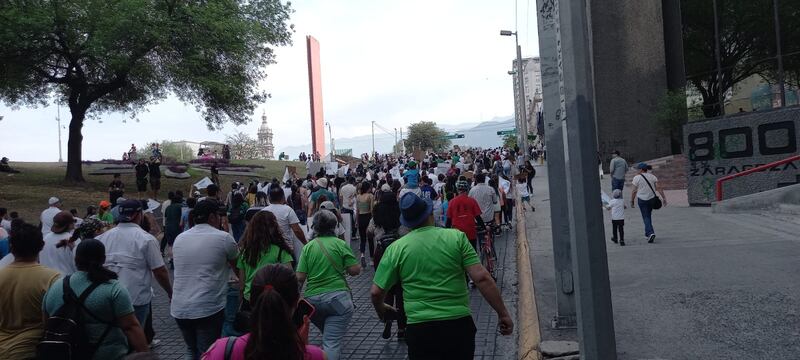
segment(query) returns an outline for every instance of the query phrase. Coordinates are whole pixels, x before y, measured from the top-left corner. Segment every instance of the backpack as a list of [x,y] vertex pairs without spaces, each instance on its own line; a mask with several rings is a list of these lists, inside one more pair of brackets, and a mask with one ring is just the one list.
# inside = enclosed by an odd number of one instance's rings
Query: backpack
[[82,319],[83,312],[103,323],[107,323],[90,312],[84,305],[87,298],[101,283],[92,283],[78,298],[69,285],[69,275],[63,279],[63,305],[45,321],[43,337],[36,349],[36,360],[66,360],[91,359],[99,346],[111,331],[113,324],[110,322],[96,344],[89,343],[88,336],[85,327],[85,323]]
[[234,224],[238,224],[242,222],[243,221],[242,216],[242,204],[238,205],[240,206],[232,206],[230,213],[228,217],[229,223]]
[[[399,238],[397,230],[386,233],[376,240],[377,246],[375,253],[376,253],[375,258],[380,259],[390,245]],[[374,266],[377,267],[377,264]]]

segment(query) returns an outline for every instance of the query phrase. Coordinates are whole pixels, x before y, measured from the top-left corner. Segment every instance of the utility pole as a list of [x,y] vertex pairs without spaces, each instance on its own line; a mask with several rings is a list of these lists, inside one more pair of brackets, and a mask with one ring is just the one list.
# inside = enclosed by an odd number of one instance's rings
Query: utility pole
[[57,118],[56,118],[58,126],[58,142],[59,158],[58,162],[61,163],[63,162],[62,153],[62,149],[61,130],[60,109],[60,104],[57,104]]
[[518,43],[518,37],[515,32],[515,37],[517,57],[517,67],[519,83],[518,81],[520,96],[520,109],[521,115],[520,120],[520,128],[517,132],[522,132],[522,140],[521,147],[526,161],[529,159],[527,133],[527,102],[524,90],[524,82],[525,84],[521,52],[521,47]]
[[551,217],[551,226],[556,289],[556,311],[550,325],[556,329],[574,328],[577,326],[575,297],[567,194],[568,190],[565,180],[567,176],[565,167],[563,130],[561,121],[556,117],[559,106],[559,79],[557,47],[555,28],[556,22],[550,0],[537,0],[540,56],[543,91],[543,119],[545,142],[548,148],[547,162]]
[[556,35],[560,92],[560,106],[557,110],[564,134],[566,177],[572,257],[575,279],[578,328],[581,358],[587,360],[616,360],[617,356],[603,217],[599,196],[600,184],[597,172],[597,142],[593,103],[594,91],[590,34],[591,34],[587,0],[555,0]]
[[403,129],[401,126],[400,131],[401,151],[402,154],[405,154],[406,151],[405,146],[404,138],[403,133]]
[[375,140],[374,133],[375,121],[372,121],[372,152],[371,157],[374,157],[375,155]]
[[773,0],[774,25],[776,40],[776,53],[778,69],[778,83],[780,95],[780,106],[782,107],[786,106],[785,77],[782,50],[782,41],[780,28],[779,9],[779,0]]
[[396,128],[394,128],[395,132],[395,136],[393,148],[393,152],[396,156],[398,153],[398,149],[397,151],[398,143],[397,139],[398,129]]
[[718,105],[720,109],[720,116],[725,116],[725,112],[724,95],[722,91],[722,76],[721,53],[720,45],[719,22],[718,15],[717,0],[713,0],[714,32],[715,50],[716,72],[717,77],[716,79],[718,90]]

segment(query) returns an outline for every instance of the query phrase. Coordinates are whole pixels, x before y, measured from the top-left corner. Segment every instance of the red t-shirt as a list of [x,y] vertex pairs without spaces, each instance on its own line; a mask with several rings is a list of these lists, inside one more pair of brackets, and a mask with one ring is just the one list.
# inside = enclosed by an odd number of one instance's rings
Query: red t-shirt
[[448,219],[452,219],[452,227],[465,233],[465,234],[469,240],[477,240],[477,229],[475,221],[475,217],[481,215],[481,210],[476,200],[470,197],[466,194],[462,194],[457,196],[448,202],[447,217]]

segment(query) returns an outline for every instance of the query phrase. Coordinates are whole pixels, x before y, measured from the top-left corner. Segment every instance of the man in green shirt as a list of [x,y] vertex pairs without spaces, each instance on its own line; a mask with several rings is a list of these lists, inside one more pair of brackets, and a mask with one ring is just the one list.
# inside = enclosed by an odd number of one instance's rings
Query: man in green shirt
[[399,281],[402,285],[405,310],[408,317],[406,339],[410,359],[446,358],[451,359],[472,359],[474,355],[476,329],[469,309],[469,291],[463,274],[467,272],[483,296],[498,315],[500,333],[507,336],[513,332],[513,321],[503,302],[499,290],[491,276],[480,263],[477,255],[464,234],[458,230],[433,227],[432,203],[412,193],[406,193],[400,200],[401,224],[414,230],[387,248],[376,272],[371,290],[372,302],[381,320],[391,316],[396,311],[384,302],[386,291]]

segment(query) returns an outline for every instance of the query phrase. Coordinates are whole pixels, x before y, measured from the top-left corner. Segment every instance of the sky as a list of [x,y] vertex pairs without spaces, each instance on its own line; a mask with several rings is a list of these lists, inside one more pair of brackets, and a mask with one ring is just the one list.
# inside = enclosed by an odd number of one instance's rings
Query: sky
[[[83,160],[118,158],[133,143],[139,145],[160,140],[223,141],[226,134],[242,131],[255,136],[264,112],[273,131],[276,156],[284,148],[311,144],[305,36],[310,34],[320,41],[324,119],[330,123],[334,139],[370,134],[373,120],[386,129],[403,128],[417,121],[433,121],[444,127],[484,121],[513,114],[513,96],[512,79],[507,73],[515,56],[514,37],[499,37],[500,29],[518,30],[523,57],[538,56],[538,48],[535,0],[440,0],[434,1],[300,0],[291,2],[295,12],[290,19],[295,28],[292,45],[275,49],[277,63],[267,67],[267,76],[259,85],[273,96],[259,106],[250,123],[239,126],[228,124],[221,130],[210,131],[193,106],[184,104],[174,97],[150,106],[134,119],[123,113],[102,114],[97,119],[86,121],[83,130]],[[58,161],[58,140],[57,107],[12,108],[0,103],[0,155],[15,161]],[[66,161],[68,109],[61,107],[63,157]],[[325,128],[326,145],[330,134]],[[369,150],[353,149],[357,153]]]

